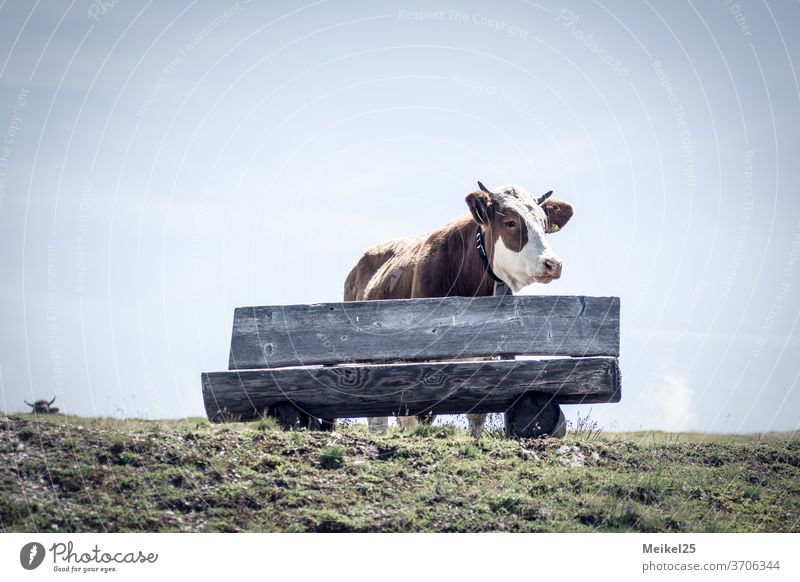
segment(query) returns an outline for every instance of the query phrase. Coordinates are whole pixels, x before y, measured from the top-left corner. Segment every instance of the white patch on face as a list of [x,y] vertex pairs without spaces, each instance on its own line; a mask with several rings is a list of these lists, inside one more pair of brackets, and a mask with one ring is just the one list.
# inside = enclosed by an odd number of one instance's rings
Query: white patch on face
[[528,285],[524,257],[524,252],[529,245],[522,249],[523,252],[515,252],[507,248],[500,236],[495,243],[492,267],[497,276],[505,282],[514,293],[518,292],[524,287]]
[[492,268],[499,277],[506,282],[514,293],[535,282],[549,283],[552,279],[544,272],[542,264],[543,259],[555,257],[544,236],[543,229],[540,224],[532,224],[526,219],[526,225],[528,232],[528,242],[518,253],[510,249],[504,244],[502,237],[498,237],[495,244]]
[[[525,246],[518,252],[514,252],[504,244],[502,237],[498,236],[494,249],[492,267],[499,278],[506,282],[514,293],[535,282],[548,283],[554,279],[546,271],[543,263],[545,259],[560,261],[551,248],[544,234],[544,215],[532,195],[519,186],[505,186],[497,189],[502,206],[516,211],[524,221],[527,229],[528,240]],[[511,189],[517,194],[504,194]]]

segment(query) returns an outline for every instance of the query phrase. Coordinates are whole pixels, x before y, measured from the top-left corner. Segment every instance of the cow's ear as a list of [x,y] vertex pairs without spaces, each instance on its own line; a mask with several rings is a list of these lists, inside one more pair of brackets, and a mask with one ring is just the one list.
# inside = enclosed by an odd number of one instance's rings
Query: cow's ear
[[547,216],[547,233],[557,232],[565,226],[573,216],[574,210],[573,206],[569,203],[564,201],[552,199],[548,199],[541,205]]
[[482,191],[476,191],[467,195],[465,199],[472,215],[475,221],[480,224],[487,224],[494,216],[493,201],[489,193]]

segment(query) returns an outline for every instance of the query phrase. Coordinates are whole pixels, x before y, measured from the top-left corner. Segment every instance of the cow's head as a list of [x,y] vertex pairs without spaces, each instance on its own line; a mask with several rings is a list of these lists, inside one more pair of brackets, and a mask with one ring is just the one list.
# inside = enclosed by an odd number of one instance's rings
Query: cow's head
[[475,221],[481,225],[493,271],[515,292],[535,282],[548,283],[561,276],[562,260],[552,251],[545,234],[560,231],[573,215],[573,207],[567,202],[551,199],[550,192],[537,198],[518,185],[501,186],[491,191],[478,181],[479,190],[466,196],[466,200]]

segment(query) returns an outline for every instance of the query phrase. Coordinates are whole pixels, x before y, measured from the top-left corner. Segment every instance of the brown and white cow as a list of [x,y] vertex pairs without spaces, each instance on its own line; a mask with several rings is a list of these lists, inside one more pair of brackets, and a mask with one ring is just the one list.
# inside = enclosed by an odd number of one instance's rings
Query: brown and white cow
[[[466,200],[470,213],[433,232],[416,238],[391,240],[368,249],[348,275],[344,285],[344,301],[419,298],[453,296],[493,296],[495,282],[492,273],[515,293],[531,283],[548,283],[561,276],[562,260],[552,251],[545,234],[560,231],[573,215],[573,207],[569,203],[549,198],[551,192],[537,198],[519,185],[506,185],[490,190],[478,181],[479,189],[467,195]],[[481,436],[486,414],[467,414],[472,435]],[[370,430],[385,431],[388,425],[388,418],[369,418]],[[414,426],[417,420],[413,417],[398,417],[400,427]],[[488,263],[481,256],[476,240],[479,232]]]

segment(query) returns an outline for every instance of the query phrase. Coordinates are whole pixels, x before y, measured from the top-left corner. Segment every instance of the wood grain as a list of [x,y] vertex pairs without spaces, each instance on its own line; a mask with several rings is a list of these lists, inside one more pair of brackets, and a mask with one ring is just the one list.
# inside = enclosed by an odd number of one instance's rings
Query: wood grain
[[457,297],[279,306],[243,307],[235,310],[229,365],[230,370],[363,362],[420,361],[450,358],[467,358],[491,355],[614,356],[619,355],[619,297],[549,296],[507,296],[491,297]]
[[279,402],[291,402],[307,413],[320,418],[421,414],[430,411],[438,414],[506,411],[524,392],[535,391],[553,394],[558,403],[618,402],[621,398],[619,365],[615,357],[588,357],[584,358],[568,358],[391,364],[348,365],[328,367],[303,367],[268,370],[248,370],[202,374],[203,395],[207,414],[211,420],[253,420],[269,406]]

